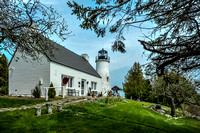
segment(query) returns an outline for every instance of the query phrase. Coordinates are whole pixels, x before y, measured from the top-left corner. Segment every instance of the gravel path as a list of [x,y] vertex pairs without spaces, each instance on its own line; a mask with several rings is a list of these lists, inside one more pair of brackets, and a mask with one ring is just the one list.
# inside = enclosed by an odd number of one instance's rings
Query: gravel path
[[46,103],[52,103],[54,105],[61,105],[66,106],[64,105],[72,104],[84,101],[88,101],[88,98],[82,97],[83,98],[79,97],[69,97],[71,98],[67,98],[60,100],[56,100],[54,101],[41,103],[33,105],[23,105],[20,107],[18,107],[12,108],[13,107],[9,108],[0,108],[0,112],[9,111],[20,110],[24,109],[28,109],[37,107],[41,107],[46,105]]

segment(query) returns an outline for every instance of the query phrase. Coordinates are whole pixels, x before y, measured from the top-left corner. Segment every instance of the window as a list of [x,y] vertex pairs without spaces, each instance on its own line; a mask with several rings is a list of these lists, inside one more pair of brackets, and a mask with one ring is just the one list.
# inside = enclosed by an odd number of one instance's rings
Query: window
[[95,82],[91,82],[91,89],[96,90],[96,87],[97,83]]
[[85,89],[85,84],[86,80],[84,79],[82,79],[81,82],[81,94],[84,95]]
[[73,87],[73,80],[74,78],[70,76],[68,76],[62,75],[62,79],[65,77],[67,77],[69,80],[66,86],[69,87]]
[[73,77],[69,77],[68,76],[69,80],[67,84],[68,87],[73,87]]
[[109,82],[109,77],[107,77],[107,82]]
[[81,89],[85,89],[84,88],[85,81],[83,79],[81,82]]

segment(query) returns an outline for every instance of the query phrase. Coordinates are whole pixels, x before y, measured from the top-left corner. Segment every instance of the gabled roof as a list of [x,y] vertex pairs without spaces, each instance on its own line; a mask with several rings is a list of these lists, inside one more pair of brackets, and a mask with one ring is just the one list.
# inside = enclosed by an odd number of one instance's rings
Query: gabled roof
[[[48,59],[53,62],[60,64],[64,66],[72,68],[85,73],[95,76],[99,78],[101,78],[101,77],[96,71],[90,64],[87,60],[73,52],[60,45],[49,39],[42,36],[45,39],[47,39],[46,43],[50,43],[50,45],[53,45],[53,54],[54,56],[50,56],[52,55],[52,53],[49,53],[49,51],[46,51],[44,52]],[[9,63],[9,66],[16,53],[18,49],[18,48],[17,47]]]
[[118,87],[119,86],[114,86],[111,90],[124,90]]
[[84,72],[91,75],[101,78],[101,77],[96,71],[90,64],[87,60],[73,52],[58,44],[54,42],[55,48],[57,48],[53,50],[53,52],[54,56],[48,56],[49,60],[51,61],[65,66],[68,67],[78,70],[82,72]]

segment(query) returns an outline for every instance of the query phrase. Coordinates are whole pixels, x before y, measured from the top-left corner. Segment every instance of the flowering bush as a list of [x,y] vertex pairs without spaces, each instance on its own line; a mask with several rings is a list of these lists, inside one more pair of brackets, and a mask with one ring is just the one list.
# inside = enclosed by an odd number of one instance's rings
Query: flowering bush
[[112,91],[109,91],[108,95],[111,96],[113,95]]

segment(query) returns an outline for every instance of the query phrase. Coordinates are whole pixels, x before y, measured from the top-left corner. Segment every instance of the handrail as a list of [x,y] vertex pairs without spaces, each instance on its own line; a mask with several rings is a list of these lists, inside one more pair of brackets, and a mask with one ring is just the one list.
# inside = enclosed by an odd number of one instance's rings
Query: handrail
[[108,56],[107,58],[103,59],[99,58],[99,56],[96,56],[96,61],[99,60],[106,60],[110,61],[110,57]]

